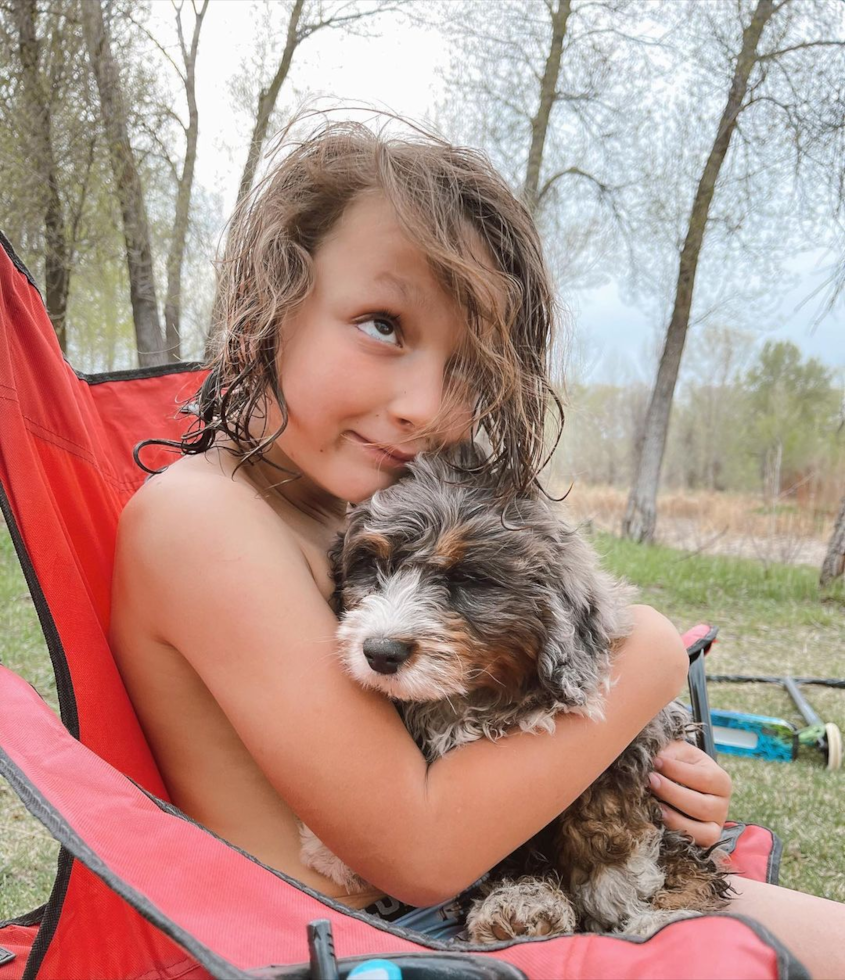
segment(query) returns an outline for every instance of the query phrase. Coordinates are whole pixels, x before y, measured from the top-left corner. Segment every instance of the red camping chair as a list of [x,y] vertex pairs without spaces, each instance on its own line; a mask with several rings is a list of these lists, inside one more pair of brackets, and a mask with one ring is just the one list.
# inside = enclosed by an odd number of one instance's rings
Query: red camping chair
[[[317,918],[330,920],[339,957],[405,956],[405,979],[447,977],[806,977],[806,970],[759,925],[736,916],[709,916],[670,924],[646,942],[596,935],[527,940],[485,948],[452,947],[378,921],[321,896],[225,842],[172,807],[107,646],[110,585],[118,513],[145,477],[132,460],[132,446],[150,437],[177,438],[188,420],[177,409],[205,377],[197,364],[187,364],[87,376],[76,373],[63,358],[37,288],[6,240],[0,235],[0,504],[34,600],[56,674],[61,722],[27,682],[0,666],[0,772],[61,845],[56,881],[47,906],[0,926],[0,980],[21,978],[184,980],[310,975],[285,968],[309,960],[307,925]],[[774,836],[764,828],[738,826],[734,828],[736,870],[764,880],[776,877],[779,848]],[[156,446],[143,458],[152,467],[167,459]]]

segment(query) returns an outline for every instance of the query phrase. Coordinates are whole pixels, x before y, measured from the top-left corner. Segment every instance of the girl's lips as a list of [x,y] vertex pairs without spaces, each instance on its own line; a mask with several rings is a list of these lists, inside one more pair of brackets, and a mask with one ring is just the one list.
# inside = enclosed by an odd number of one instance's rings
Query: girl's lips
[[356,432],[350,430],[349,434],[361,447],[366,452],[383,466],[388,466],[398,468],[404,468],[410,460],[414,458],[412,454],[399,454],[398,451],[392,451],[373,444]]

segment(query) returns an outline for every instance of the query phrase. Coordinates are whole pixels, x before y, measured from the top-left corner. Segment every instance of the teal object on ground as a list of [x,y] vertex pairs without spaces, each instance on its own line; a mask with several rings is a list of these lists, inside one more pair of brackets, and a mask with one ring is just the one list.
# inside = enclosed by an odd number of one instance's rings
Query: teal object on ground
[[775,761],[793,761],[797,758],[799,741],[797,728],[791,723],[780,718],[729,711],[711,710],[711,722],[717,751],[734,755],[760,758]]
[[372,959],[355,967],[348,975],[348,980],[402,980],[402,973],[400,968],[391,961],[380,959]]

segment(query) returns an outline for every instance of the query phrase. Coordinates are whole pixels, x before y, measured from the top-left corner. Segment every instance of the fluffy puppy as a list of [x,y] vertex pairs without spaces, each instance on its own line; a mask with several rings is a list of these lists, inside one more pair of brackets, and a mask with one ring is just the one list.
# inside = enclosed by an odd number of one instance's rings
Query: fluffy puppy
[[[462,472],[480,461],[475,447],[464,445],[447,453],[416,457],[407,477],[353,509],[347,530],[331,553],[336,583],[334,602],[341,619],[338,634],[345,668],[362,685],[379,690],[395,701],[407,726],[429,761],[459,745],[482,737],[496,739],[515,727],[530,732],[551,731],[559,711],[601,716],[616,642],[630,633],[632,590],[603,571],[592,548],[539,497],[521,497],[503,505],[486,478]],[[468,909],[468,936],[475,942],[494,942],[520,935],[544,935],[583,930],[648,935],[666,921],[726,906],[727,883],[715,855],[661,824],[659,807],[647,788],[655,753],[689,730],[689,714],[674,703],[653,720],[605,773],[554,822],[493,871]],[[364,884],[303,827],[303,861],[352,890]]]

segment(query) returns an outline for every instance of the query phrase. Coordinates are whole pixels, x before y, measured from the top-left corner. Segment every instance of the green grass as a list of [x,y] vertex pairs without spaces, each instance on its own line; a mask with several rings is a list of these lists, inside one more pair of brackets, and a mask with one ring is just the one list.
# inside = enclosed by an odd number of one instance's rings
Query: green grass
[[[720,627],[719,641],[708,658],[710,672],[845,676],[845,592],[840,581],[821,602],[817,590],[817,570],[799,566],[763,566],[755,561],[728,557],[690,556],[667,548],[641,546],[600,534],[594,541],[608,568],[640,587],[640,599],[665,613],[681,631],[703,620]],[[845,791],[845,771],[827,773],[820,753],[804,748],[794,764],[721,757],[735,784],[731,817],[771,826],[785,841],[781,884],[845,902],[845,822],[841,810]],[[28,816],[6,783],[0,780],[0,920],[32,908],[46,900],[52,882],[57,847],[38,823]],[[55,687],[40,628],[6,530],[0,526],[0,659],[31,681],[52,706],[56,706]],[[710,684],[712,706],[779,716],[800,724],[801,720],[784,691],[768,685]],[[845,729],[845,691],[810,687],[805,691],[819,715]]]
[[[647,547],[599,534],[594,542],[607,568],[640,588],[640,599],[666,614],[681,632],[702,621],[719,627],[719,638],[708,657],[708,673],[845,677],[845,592],[841,580],[819,601],[818,570],[807,566],[763,565],[757,561],[723,556],[687,555],[664,547]],[[845,769],[828,773],[820,751],[802,747],[798,759],[790,764],[723,756],[719,760],[733,778],[731,818],[768,825],[780,836],[785,846],[780,879],[784,886],[845,902]],[[711,683],[708,688],[711,707],[779,716],[801,727],[803,722],[787,693],[777,685]],[[803,691],[818,715],[845,730],[845,690],[808,686]]]
[[[34,908],[47,900],[55,872],[58,847],[40,823],[29,815],[7,782],[0,777],[0,921]],[[54,677],[40,626],[7,529],[0,518],[0,662],[27,678],[58,714],[58,707]]]

